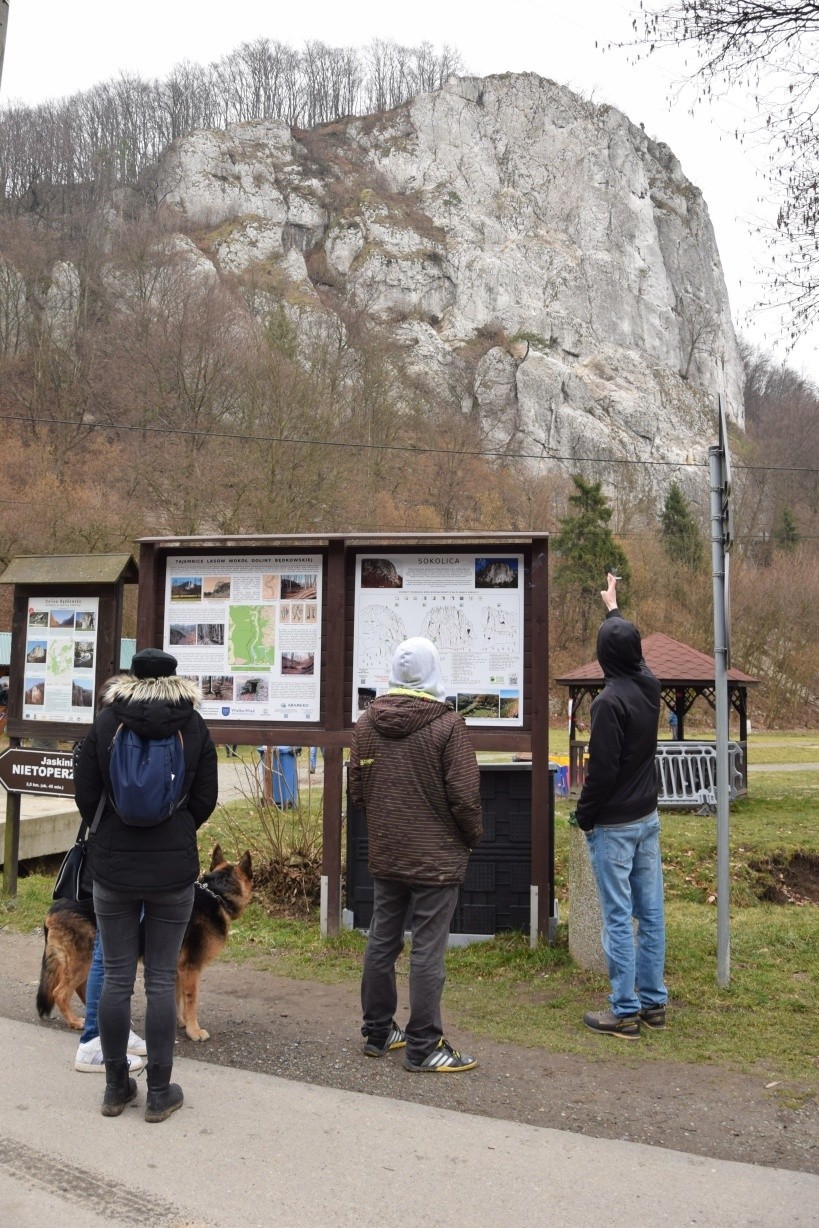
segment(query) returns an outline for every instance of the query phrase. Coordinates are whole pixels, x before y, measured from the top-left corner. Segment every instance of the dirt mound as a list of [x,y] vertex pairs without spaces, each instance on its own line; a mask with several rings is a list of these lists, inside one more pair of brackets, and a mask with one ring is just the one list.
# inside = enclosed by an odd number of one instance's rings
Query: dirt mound
[[761,874],[759,893],[760,899],[777,904],[819,905],[819,855],[800,852],[789,858],[774,858],[764,862],[753,863],[752,868]]

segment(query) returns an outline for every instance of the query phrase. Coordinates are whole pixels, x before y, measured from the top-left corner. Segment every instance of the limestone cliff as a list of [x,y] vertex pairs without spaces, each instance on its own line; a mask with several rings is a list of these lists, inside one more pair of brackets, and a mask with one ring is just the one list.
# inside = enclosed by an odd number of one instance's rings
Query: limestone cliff
[[582,457],[699,461],[715,437],[715,398],[721,391],[734,421],[743,426],[741,369],[719,257],[705,202],[670,150],[612,107],[594,105],[553,82],[529,74],[457,79],[387,115],[344,120],[311,132],[292,131],[275,120],[192,134],[169,147],[159,161],[157,201],[185,215],[188,232],[210,235],[206,247],[218,270],[243,277],[262,267],[275,291],[258,298],[262,312],[281,300],[308,340],[320,334],[347,303],[386,321],[426,385],[480,415],[491,447],[564,460],[568,470]]

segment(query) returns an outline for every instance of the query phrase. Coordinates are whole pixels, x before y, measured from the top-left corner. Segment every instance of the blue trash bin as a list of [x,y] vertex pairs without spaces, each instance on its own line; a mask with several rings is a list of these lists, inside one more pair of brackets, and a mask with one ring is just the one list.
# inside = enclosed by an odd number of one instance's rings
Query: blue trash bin
[[288,746],[281,746],[273,748],[272,779],[272,797],[274,804],[283,809],[295,807],[299,799],[299,788],[297,766],[297,752],[299,748]]

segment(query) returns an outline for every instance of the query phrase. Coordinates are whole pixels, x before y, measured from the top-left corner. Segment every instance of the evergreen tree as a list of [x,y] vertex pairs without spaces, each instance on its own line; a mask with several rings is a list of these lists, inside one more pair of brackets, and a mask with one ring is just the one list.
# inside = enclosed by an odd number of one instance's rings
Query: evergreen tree
[[801,539],[795,519],[791,511],[786,506],[781,512],[778,524],[774,531],[774,540],[777,546],[783,549],[790,550],[796,546]]
[[668,491],[660,518],[664,548],[669,559],[673,562],[682,564],[696,570],[701,567],[704,559],[704,546],[701,532],[690,510],[679,484],[675,481],[671,485]]
[[601,489],[601,482],[588,483],[578,474],[571,477],[576,490],[569,498],[570,512],[561,522],[553,545],[559,560],[554,571],[554,581],[561,588],[578,590],[582,600],[582,618],[584,635],[588,628],[594,606],[599,605],[599,594],[606,585],[606,573],[613,568],[626,586],[630,579],[630,570],[625,553],[613,538],[609,525],[613,512]]

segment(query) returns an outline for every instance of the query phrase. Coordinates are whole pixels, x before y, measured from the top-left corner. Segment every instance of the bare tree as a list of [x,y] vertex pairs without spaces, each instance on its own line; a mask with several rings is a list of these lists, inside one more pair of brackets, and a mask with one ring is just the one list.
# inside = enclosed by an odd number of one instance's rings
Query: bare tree
[[692,299],[686,304],[679,303],[681,358],[680,377],[687,381],[697,355],[713,354],[714,343],[719,334],[719,324],[712,306],[704,300]]
[[818,218],[816,185],[819,166],[819,64],[816,53],[819,33],[819,5],[811,0],[788,3],[784,0],[677,0],[659,9],[646,11],[635,22],[636,32],[650,52],[669,45],[690,44],[699,53],[700,63],[695,75],[701,86],[701,100],[707,104],[717,93],[737,84],[744,85],[760,117],[754,132],[773,147],[771,180],[779,205],[772,245],[783,249],[773,285],[792,312],[792,340],[813,324],[819,311],[819,247],[816,240]]
[[754,487],[765,494],[766,517],[758,526],[759,531],[769,533],[773,527],[772,518],[777,506],[788,506],[807,530],[810,537],[815,536],[819,506],[819,389],[785,364],[775,363],[769,356],[744,345],[742,351],[745,368],[746,427],[758,464],[770,467],[751,471]]
[[254,119],[277,118],[294,127],[309,128],[347,115],[392,109],[424,90],[437,88],[462,65],[458,52],[446,46],[439,53],[427,42],[414,49],[376,40],[368,48],[332,47],[318,40],[307,42],[302,50],[261,38],[245,43],[208,66],[182,61],[162,80],[148,81],[126,73],[68,98],[31,107],[6,107],[0,114],[0,203],[8,211],[48,214],[89,206],[89,185],[96,198],[120,185],[134,185],[170,142],[196,129],[217,128]]

